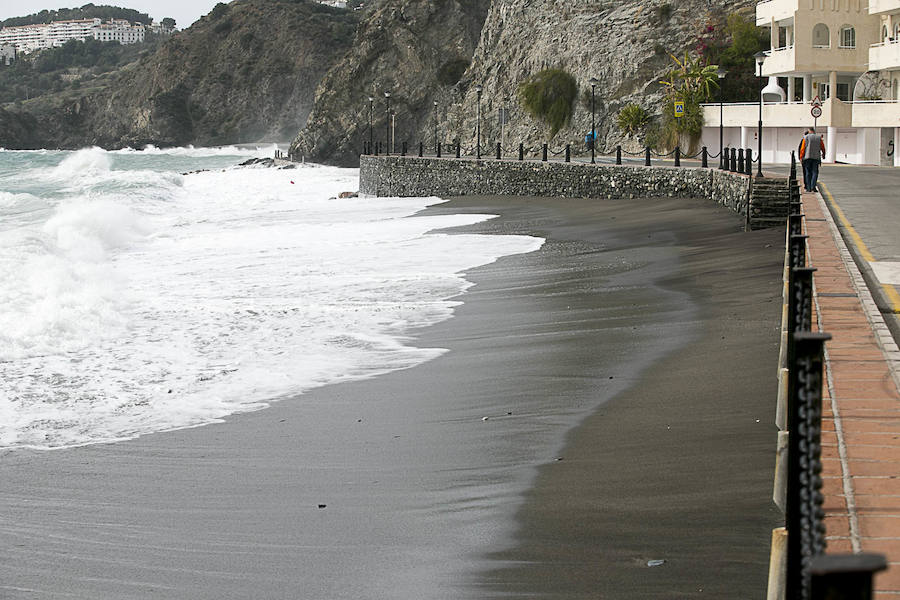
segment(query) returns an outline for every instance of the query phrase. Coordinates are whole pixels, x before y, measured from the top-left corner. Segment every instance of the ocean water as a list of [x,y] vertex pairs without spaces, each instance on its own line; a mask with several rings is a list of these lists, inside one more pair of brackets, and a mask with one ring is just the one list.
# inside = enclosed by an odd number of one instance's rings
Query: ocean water
[[467,284],[463,271],[507,255],[535,251],[544,241],[534,237],[445,234],[434,230],[483,221],[490,215],[415,216],[424,208],[442,201],[436,198],[334,198],[342,191],[358,189],[358,171],[311,165],[292,170],[234,167],[252,156],[271,156],[274,148],[187,148],[164,150],[150,148],[140,151],[0,151],[0,448],[52,449],[127,439],[151,432],[202,425],[285,398],[302,402],[302,391],[326,384],[410,367],[442,354],[442,349],[417,347],[410,338],[413,329],[449,318]]

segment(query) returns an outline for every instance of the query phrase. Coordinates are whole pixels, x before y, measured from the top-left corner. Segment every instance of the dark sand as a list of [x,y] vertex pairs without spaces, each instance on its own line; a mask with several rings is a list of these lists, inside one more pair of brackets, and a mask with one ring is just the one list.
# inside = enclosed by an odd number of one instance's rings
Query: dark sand
[[[415,344],[451,350],[432,362],[365,381],[336,384],[215,425],[146,436],[127,442],[51,452],[8,451],[0,457],[0,598],[210,598],[406,599],[511,597],[604,598],[761,597],[765,588],[770,529],[779,523],[770,501],[774,452],[773,412],[781,285],[782,231],[740,232],[741,218],[705,200],[595,201],[463,197],[431,211],[502,213],[502,218],[469,229],[547,236],[542,251],[502,259],[468,274],[474,283],[453,319],[415,333]],[[647,568],[650,559],[666,559],[661,567]]]

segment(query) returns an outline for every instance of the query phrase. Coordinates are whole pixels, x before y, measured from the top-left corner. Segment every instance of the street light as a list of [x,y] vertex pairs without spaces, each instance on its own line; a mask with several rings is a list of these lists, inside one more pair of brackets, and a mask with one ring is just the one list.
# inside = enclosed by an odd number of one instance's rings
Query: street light
[[391,151],[390,144],[390,136],[391,118],[390,101],[391,93],[386,91],[384,95],[386,99],[386,155],[390,155]]
[[[762,88],[761,86],[759,94],[759,110],[758,133],[758,164],[757,177],[763,177],[762,168],[762,105],[763,101]],[[763,50],[754,55],[759,71],[760,85],[762,85],[762,66],[767,54]]]
[[724,94],[723,89],[723,81],[727,73],[725,69],[719,67],[717,71],[717,76],[719,80],[720,98],[719,97],[720,111],[719,138],[720,144],[719,150],[720,164],[720,170],[725,170],[723,152],[723,98]]
[[373,148],[374,142],[373,135],[373,124],[374,98],[369,95],[368,100],[370,105],[369,118],[369,151],[370,153],[374,152]]
[[480,125],[481,116],[480,105],[483,88],[481,84],[474,86],[477,94],[477,134],[476,157],[478,160],[481,157],[480,150],[481,132]]
[[595,77],[593,77],[589,80],[591,87],[591,104],[592,118],[591,141],[591,163],[595,164],[595,147],[596,143],[595,126],[595,87],[599,84],[599,80]]
[[438,137],[437,120],[437,112],[438,102],[434,100],[433,105],[433,109],[434,131],[434,151],[437,152]]

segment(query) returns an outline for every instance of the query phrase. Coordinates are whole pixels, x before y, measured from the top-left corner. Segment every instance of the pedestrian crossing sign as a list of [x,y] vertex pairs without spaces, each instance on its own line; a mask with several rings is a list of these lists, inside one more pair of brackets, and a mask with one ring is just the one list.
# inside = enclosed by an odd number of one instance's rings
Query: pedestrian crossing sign
[[680,118],[684,116],[685,109],[683,101],[674,101],[674,115],[676,118]]

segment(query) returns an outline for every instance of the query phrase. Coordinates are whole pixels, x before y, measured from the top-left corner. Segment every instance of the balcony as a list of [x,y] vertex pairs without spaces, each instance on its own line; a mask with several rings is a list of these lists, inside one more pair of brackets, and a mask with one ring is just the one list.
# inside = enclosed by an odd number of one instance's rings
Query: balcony
[[779,75],[785,73],[794,72],[796,63],[794,45],[784,47],[766,51],[767,56],[763,64],[763,76]]
[[852,127],[900,127],[900,103],[893,101],[857,101],[852,104]]
[[[763,108],[763,127],[801,127],[813,124],[814,120],[810,113],[811,105],[804,103],[764,103]],[[756,127],[759,119],[759,103],[750,103],[732,103],[723,105],[723,127]],[[817,121],[818,126],[851,127],[854,106],[836,99],[826,99],[822,106],[822,114]],[[719,127],[719,104],[703,104],[704,127]],[[895,111],[900,107],[897,103],[892,103]]]
[[773,19],[777,22],[792,18],[798,9],[799,0],[761,0],[756,7],[756,26],[768,26]]
[[868,11],[870,15],[885,13],[900,12],[900,0],[869,0]]
[[869,70],[873,71],[895,69],[900,69],[900,40],[893,40],[871,45],[869,51]]

